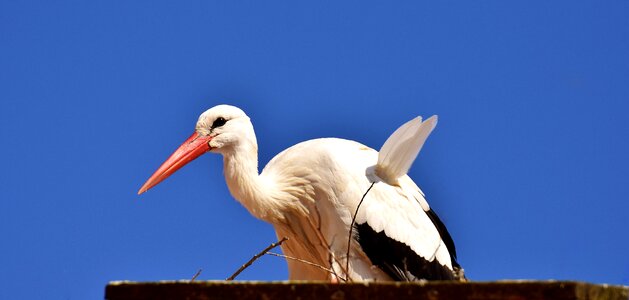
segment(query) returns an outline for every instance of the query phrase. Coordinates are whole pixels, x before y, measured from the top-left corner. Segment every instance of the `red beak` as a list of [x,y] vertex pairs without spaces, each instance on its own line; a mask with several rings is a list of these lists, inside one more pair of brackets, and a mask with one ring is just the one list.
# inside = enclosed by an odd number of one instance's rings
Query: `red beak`
[[209,141],[213,138],[209,136],[201,136],[195,132],[183,143],[179,147],[159,168],[143,185],[138,192],[138,195],[143,193],[158,184],[188,163],[210,150]]

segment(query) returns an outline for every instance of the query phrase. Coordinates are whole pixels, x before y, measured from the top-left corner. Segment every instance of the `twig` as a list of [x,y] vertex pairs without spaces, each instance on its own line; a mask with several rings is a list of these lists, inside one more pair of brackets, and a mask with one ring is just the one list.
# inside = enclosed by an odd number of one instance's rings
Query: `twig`
[[199,269],[191,279],[190,282],[192,282],[201,274],[202,270],[203,269]]
[[[341,261],[342,259],[337,258],[334,254],[335,253],[330,252],[330,255],[329,259],[330,265],[333,266],[335,261],[338,266],[338,267],[342,273],[346,275],[346,277],[344,278],[340,276],[339,277],[335,270],[335,277],[340,278],[344,281],[354,282],[349,274],[349,271],[343,265]],[[332,267],[333,271],[335,269]]]
[[[298,258],[277,253],[271,252],[267,252],[266,254],[274,256],[293,260],[312,266],[316,267],[322,270],[332,274],[336,276],[336,273],[332,270],[334,269],[329,269],[325,267],[318,264],[314,263]],[[342,280],[346,280],[344,278],[340,277]]]
[[[331,268],[334,273],[335,278],[340,279],[345,282],[353,282],[353,279],[349,276],[349,272],[345,269],[341,261],[333,254],[335,253],[330,252],[329,261]],[[345,278],[338,275],[338,274],[334,268],[334,264],[335,262],[342,273],[346,275]]]
[[[346,281],[346,279],[339,276],[334,268],[333,258],[334,258],[333,254],[330,250],[328,253],[328,262],[330,266],[330,268],[333,273],[334,279],[335,277],[338,281],[339,278],[343,279],[343,281]],[[339,263],[339,267],[341,265],[337,260],[337,263]]]
[[281,245],[284,242],[288,240],[288,238],[287,237],[283,237],[280,241],[272,243],[272,244],[267,247],[259,253],[255,255],[246,263],[239,268],[236,272],[226,279],[226,281],[230,281],[232,280],[248,267],[256,260],[265,254],[272,249],[276,247]]
[[365,198],[367,194],[372,188],[376,182],[372,182],[370,186],[367,190],[363,195],[357,207],[351,223],[350,225],[350,229],[349,233],[347,250],[346,257],[346,277],[350,278],[348,273],[349,269],[350,252],[353,229],[353,228],[359,209]]

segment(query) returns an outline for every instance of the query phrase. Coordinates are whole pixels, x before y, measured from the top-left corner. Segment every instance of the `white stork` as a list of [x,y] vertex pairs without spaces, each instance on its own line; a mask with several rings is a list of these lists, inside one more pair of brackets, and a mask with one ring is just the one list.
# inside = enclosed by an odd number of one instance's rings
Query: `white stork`
[[231,194],[255,217],[273,224],[278,237],[289,237],[288,241],[281,245],[283,254],[325,267],[321,268],[288,258],[289,280],[323,280],[338,281],[377,280],[381,281],[400,280],[448,280],[461,278],[462,270],[457,262],[454,243],[444,225],[428,205],[421,190],[406,174],[426,139],[438,121],[436,115],[423,122],[420,116],[403,125],[385,142],[380,153],[357,142],[335,138],[324,138],[305,141],[289,148],[274,157],[259,175],[257,141],[250,118],[239,108],[227,105],[218,105],[204,112],[198,119],[195,132],[170,156],[139,190],[138,195],[153,187],[183,166],[206,152],[223,154],[225,179]]

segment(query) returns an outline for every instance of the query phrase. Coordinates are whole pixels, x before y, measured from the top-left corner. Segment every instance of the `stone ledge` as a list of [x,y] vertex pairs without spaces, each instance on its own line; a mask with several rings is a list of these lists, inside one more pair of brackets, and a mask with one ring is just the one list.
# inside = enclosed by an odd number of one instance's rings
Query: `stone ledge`
[[106,288],[105,300],[126,300],[197,299],[201,300],[220,299],[329,299],[337,300],[365,299],[428,299],[432,300],[455,299],[460,300],[475,299],[544,300],[548,299],[601,300],[629,300],[629,287],[604,285],[569,281],[508,281],[486,282],[440,282],[406,283],[401,282],[385,283],[369,282],[365,283],[332,284],[325,282],[303,282],[289,281],[273,282],[239,281],[230,282],[224,281],[183,281],[137,282],[120,281],[109,283]]

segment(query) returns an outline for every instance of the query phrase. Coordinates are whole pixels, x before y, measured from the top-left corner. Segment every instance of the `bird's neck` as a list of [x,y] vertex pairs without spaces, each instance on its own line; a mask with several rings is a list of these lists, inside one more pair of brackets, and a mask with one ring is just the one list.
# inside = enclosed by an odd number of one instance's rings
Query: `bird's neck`
[[227,185],[233,197],[238,201],[255,217],[272,223],[277,218],[282,218],[278,214],[278,203],[273,194],[274,185],[263,178],[258,172],[258,159],[257,146],[255,142],[237,146],[240,147],[229,153],[224,155],[224,173]]

